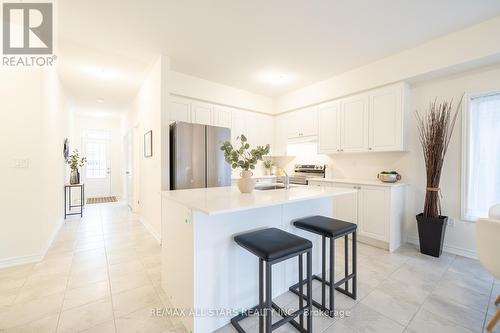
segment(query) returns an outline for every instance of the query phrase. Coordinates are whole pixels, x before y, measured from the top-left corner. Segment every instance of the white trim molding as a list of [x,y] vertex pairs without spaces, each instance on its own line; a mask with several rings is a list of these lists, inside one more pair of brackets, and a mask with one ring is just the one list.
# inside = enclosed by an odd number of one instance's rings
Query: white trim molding
[[[474,259],[477,259],[477,255],[476,252],[471,250],[454,246],[450,246],[445,243],[443,246],[443,251],[452,254]],[[407,241],[407,243],[415,245],[418,247],[419,246],[419,242],[418,238],[408,236]]]

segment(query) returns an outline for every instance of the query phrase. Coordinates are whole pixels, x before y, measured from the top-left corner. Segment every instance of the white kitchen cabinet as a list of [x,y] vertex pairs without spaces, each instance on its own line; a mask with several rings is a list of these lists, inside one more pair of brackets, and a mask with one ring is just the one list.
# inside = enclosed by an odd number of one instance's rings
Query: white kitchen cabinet
[[318,153],[323,154],[328,154],[340,152],[340,126],[339,122],[340,118],[340,102],[332,102],[321,105],[318,109]]
[[232,113],[233,113],[231,108],[220,106],[214,106],[212,113],[212,119],[211,124],[214,126],[224,127],[227,128],[231,128],[232,124]]
[[207,125],[211,125],[212,123],[212,117],[213,105],[208,103],[196,101],[191,102],[191,122],[193,123]]
[[400,151],[404,150],[404,115],[405,105],[403,104],[406,100],[405,96],[406,88],[406,84],[397,84],[370,91],[369,96],[370,100],[369,105],[369,151]]
[[274,117],[274,145],[272,151],[272,156],[287,156],[287,142],[288,138],[287,127],[287,123],[289,119],[289,114],[282,114]]
[[321,180],[313,180],[309,181],[309,186],[318,186],[344,188],[348,188],[356,190],[354,193],[335,197],[332,202],[333,208],[333,217],[345,221],[358,224],[358,241],[387,249],[392,252],[401,246],[404,241],[404,218],[405,184],[389,185],[384,184],[378,185],[368,184],[360,182],[349,183]]
[[405,151],[405,113],[408,108],[408,86],[404,83],[398,83],[335,101],[319,105],[318,110],[318,153],[324,154],[390,151]]
[[361,185],[359,187],[358,215],[358,227],[361,235],[367,236],[374,239],[382,241],[387,241],[388,239],[390,200],[390,190],[384,187]]
[[289,113],[286,121],[287,125],[286,130],[287,138],[296,138],[306,136],[310,136],[317,135],[318,129],[317,107],[310,107],[302,110],[294,111]]
[[367,94],[363,94],[359,95],[356,95],[340,101],[342,109],[341,113],[340,148],[340,152],[363,152],[368,151],[368,125],[369,111],[368,107],[369,99]]
[[247,111],[237,110],[233,112],[232,119],[232,140],[234,141],[238,135],[244,134],[252,147],[256,146],[270,144],[272,149],[274,139],[273,116]]
[[168,110],[170,121],[175,122],[173,121],[191,122],[191,102],[190,100],[174,96],[171,96],[169,100],[169,110]]

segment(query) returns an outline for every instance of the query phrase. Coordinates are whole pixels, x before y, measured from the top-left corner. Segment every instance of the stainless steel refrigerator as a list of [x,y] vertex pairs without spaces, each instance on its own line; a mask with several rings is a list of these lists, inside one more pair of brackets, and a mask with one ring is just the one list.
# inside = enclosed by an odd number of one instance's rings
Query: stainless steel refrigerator
[[231,137],[230,133],[230,129],[226,128],[181,122],[175,122],[170,125],[170,189],[173,190],[225,186],[231,186],[231,172],[230,165],[225,161],[223,152],[220,148],[223,141],[229,141]]

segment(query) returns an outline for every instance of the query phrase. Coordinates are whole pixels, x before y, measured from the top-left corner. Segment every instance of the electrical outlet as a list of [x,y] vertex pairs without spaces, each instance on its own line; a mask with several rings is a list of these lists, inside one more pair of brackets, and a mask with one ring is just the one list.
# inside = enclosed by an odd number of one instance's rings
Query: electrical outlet
[[453,218],[449,217],[447,221],[447,226],[451,227],[455,227],[455,220]]
[[19,169],[29,168],[29,159],[25,158],[17,158],[15,159],[14,160],[14,168]]

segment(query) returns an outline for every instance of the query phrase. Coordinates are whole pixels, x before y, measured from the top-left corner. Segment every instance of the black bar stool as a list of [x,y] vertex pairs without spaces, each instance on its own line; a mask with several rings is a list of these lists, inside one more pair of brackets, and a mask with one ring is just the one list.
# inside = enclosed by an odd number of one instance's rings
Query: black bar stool
[[[334,317],[334,289],[354,299],[357,297],[357,264],[356,241],[356,234],[357,226],[356,224],[322,216],[313,216],[297,220],[293,223],[296,227],[322,236],[322,276],[313,275],[312,278],[322,283],[322,297],[321,304],[313,300],[312,302],[314,306],[326,312],[330,317]],[[336,282],[334,270],[335,266],[335,239],[342,237],[344,235],[344,262],[345,266],[344,273],[344,278]],[[326,238],[330,238],[330,281],[326,281]],[[348,235],[352,233],[352,273],[349,275],[348,264]],[[329,309],[326,305],[326,285],[329,285]],[[300,295],[297,291],[298,283],[288,289],[295,294]],[[352,292],[349,292],[349,282],[352,278]],[[344,283],[344,288],[339,287]]]
[[[246,333],[239,324],[240,321],[252,314],[257,310],[259,314],[259,333],[269,333],[287,323],[293,325],[299,332],[308,333],[312,333],[312,259],[311,255],[312,243],[308,240],[276,228],[268,228],[239,235],[234,238],[235,242],[250,252],[259,257],[259,304],[256,306],[232,318],[231,322],[234,328],[240,333]],[[299,309],[291,314],[288,314],[272,301],[272,265],[294,257],[298,257],[299,269],[299,283],[297,283],[299,299]],[[303,254],[307,254],[307,278],[303,280]],[[272,325],[272,308],[283,318]],[[307,297],[303,292],[303,284],[307,282]],[[306,329],[304,329],[304,314],[306,317]],[[299,323],[294,319],[299,315]],[[265,264],[265,282],[264,279],[264,262]],[[306,300],[306,305],[302,304],[304,299]],[[264,287],[265,289],[265,299],[264,296]]]

